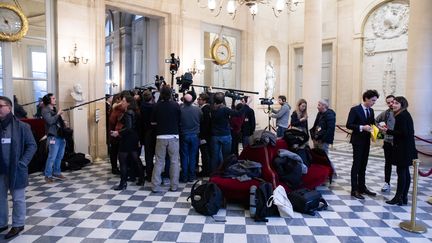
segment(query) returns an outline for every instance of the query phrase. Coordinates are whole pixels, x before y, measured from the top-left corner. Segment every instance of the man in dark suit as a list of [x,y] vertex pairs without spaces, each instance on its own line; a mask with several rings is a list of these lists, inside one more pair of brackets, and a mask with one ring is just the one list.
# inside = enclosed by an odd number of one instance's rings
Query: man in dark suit
[[351,108],[347,120],[346,127],[352,131],[350,142],[353,148],[353,163],[351,171],[351,196],[360,199],[364,199],[363,193],[372,196],[376,196],[376,194],[368,189],[365,184],[365,174],[368,160],[370,145],[370,140],[372,128],[371,125],[375,123],[374,116],[374,110],[371,108],[379,97],[377,90],[368,90],[362,94],[363,103],[360,104]]

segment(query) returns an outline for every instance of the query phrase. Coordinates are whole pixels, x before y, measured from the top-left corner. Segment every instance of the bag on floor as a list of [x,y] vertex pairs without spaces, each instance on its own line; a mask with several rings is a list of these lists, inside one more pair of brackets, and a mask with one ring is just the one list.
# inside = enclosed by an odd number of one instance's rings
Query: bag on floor
[[273,192],[273,194],[270,198],[270,199],[267,203],[267,207],[271,207],[272,204],[276,205],[280,216],[284,218],[291,218],[294,216],[293,207],[289,199],[283,186],[279,185]]
[[276,156],[273,161],[273,165],[275,169],[279,179],[279,181],[286,183],[291,189],[298,189],[302,182],[302,168],[301,164],[297,161],[289,158],[287,157],[282,157]]
[[186,199],[188,200],[191,199],[191,203],[193,208],[199,213],[204,215],[211,216],[216,215],[219,210],[222,204],[222,193],[218,186],[214,183],[210,182],[202,182],[202,185],[197,186],[198,181],[196,181],[192,187],[190,196]]
[[326,201],[322,196],[321,193],[315,190],[305,189],[301,189],[288,193],[288,197],[293,207],[294,211],[307,214],[314,216],[316,212],[327,209],[328,205]]
[[271,200],[271,196],[273,195],[273,188],[271,183],[267,182],[264,182],[260,184],[256,190],[255,195],[255,204],[256,210],[254,218],[256,222],[268,222],[267,218],[266,217],[279,215],[278,214],[278,210],[276,206],[277,205],[271,204],[273,205],[268,205],[268,201]]

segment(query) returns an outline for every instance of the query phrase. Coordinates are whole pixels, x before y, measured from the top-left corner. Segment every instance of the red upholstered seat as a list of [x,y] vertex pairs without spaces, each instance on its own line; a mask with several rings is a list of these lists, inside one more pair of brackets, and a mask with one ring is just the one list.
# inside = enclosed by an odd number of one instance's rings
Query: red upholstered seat
[[22,121],[29,124],[33,133],[35,135],[35,139],[37,143],[44,135],[45,137],[45,123],[44,119],[21,119],[21,121]]
[[[278,139],[275,147],[271,146],[261,147],[253,148],[255,147],[248,147],[243,150],[238,159],[246,159],[258,162],[262,164],[262,178],[266,181],[272,183],[274,188],[279,185],[282,185],[288,192],[293,190],[287,187],[286,183],[279,182],[278,177],[272,166],[272,162],[279,149],[287,149],[287,145],[283,139]],[[246,203],[249,201],[249,190],[252,185],[259,185],[260,181],[256,180],[241,182],[235,179],[221,177],[220,175],[210,177],[210,181],[211,181],[217,184],[224,194],[224,196],[227,200],[234,201],[238,201]],[[306,188],[312,189],[324,183],[329,177],[330,179],[333,172],[331,166],[329,165],[327,156],[319,154],[316,154],[316,151],[312,150],[312,164],[309,168],[307,174],[303,175],[302,179],[303,183],[302,186]]]

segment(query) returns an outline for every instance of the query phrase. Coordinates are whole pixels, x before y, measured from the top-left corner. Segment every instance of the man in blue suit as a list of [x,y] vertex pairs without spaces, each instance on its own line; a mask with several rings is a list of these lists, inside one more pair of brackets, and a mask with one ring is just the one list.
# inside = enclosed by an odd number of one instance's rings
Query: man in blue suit
[[376,194],[368,189],[365,184],[365,175],[368,159],[370,147],[370,141],[372,128],[371,125],[375,123],[374,112],[372,108],[379,96],[378,92],[375,90],[366,90],[362,96],[363,102],[360,104],[351,108],[347,120],[346,127],[352,131],[350,142],[353,148],[353,164],[351,170],[351,196],[352,196],[358,199],[364,199],[363,193],[364,194],[372,196],[376,196]]

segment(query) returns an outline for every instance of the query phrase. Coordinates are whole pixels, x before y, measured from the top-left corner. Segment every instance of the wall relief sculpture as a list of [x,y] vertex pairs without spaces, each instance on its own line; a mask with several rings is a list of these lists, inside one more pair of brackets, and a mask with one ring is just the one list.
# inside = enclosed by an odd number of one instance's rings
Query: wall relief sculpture
[[390,54],[387,58],[386,62],[383,76],[382,89],[385,97],[389,95],[394,95],[396,91],[396,84],[397,86],[396,77],[396,71],[394,67],[393,58],[392,54]]
[[382,7],[377,10],[373,15],[372,26],[374,33],[378,37],[384,39],[391,39],[399,36],[406,33],[408,29],[409,8],[407,4],[399,3],[388,3]]
[[[362,58],[362,90],[375,89],[385,96],[392,94],[395,95],[405,95],[406,85],[406,78],[407,72],[406,67],[407,61],[409,5],[407,0],[394,0],[381,4],[372,10],[365,21],[362,35],[363,39],[362,53],[364,58]],[[385,103],[385,99],[379,99],[374,107],[378,112],[387,109],[387,105]]]
[[375,38],[366,38],[364,41],[364,51],[365,55],[370,56],[376,55],[375,54],[375,46],[376,48]]

